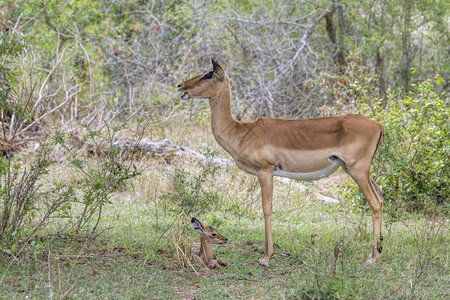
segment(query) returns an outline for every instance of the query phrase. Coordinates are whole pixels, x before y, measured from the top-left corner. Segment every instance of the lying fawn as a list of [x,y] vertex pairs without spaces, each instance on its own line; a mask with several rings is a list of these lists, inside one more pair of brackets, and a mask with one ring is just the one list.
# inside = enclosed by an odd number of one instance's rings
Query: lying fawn
[[227,239],[216,231],[213,227],[209,226],[204,226],[197,218],[192,218],[191,221],[193,225],[193,228],[201,233],[200,240],[200,250],[194,247],[191,250],[192,255],[196,262],[209,268],[220,268],[228,264],[213,254],[212,244],[227,244]]

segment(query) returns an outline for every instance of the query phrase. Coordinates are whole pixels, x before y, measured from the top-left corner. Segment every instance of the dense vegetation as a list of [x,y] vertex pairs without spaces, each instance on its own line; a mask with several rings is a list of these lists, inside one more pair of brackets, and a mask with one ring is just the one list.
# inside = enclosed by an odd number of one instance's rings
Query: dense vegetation
[[[444,0],[281,1],[163,0],[158,1],[20,0],[3,0],[0,7],[0,155],[0,251],[9,262],[33,256],[43,260],[50,240],[94,241],[110,225],[113,212],[124,205],[119,199],[123,193],[139,199],[153,221],[151,244],[144,260],[158,261],[160,250],[174,245],[161,241],[173,231],[175,249],[189,250],[192,240],[185,240],[185,225],[190,215],[204,215],[217,225],[228,222],[227,233],[231,234],[234,225],[251,229],[258,207],[256,182],[242,173],[212,163],[213,157],[227,157],[213,140],[209,131],[209,110],[204,101],[181,102],[175,88],[177,82],[209,67],[211,56],[222,62],[232,80],[234,116],[240,120],[253,120],[258,116],[285,118],[303,118],[355,113],[361,113],[384,124],[385,146],[375,159],[373,174],[385,194],[385,209],[390,226],[397,221],[413,235],[407,236],[401,231],[393,232],[392,238],[410,241],[415,265],[410,294],[418,287],[424,297],[433,297],[433,293],[423,292],[436,278],[426,273],[445,265],[446,253],[439,257],[434,248],[449,239],[445,226],[435,220],[449,216],[450,148],[449,117],[450,65],[449,2]],[[145,137],[155,140],[168,139],[203,153],[207,160],[201,164],[170,157],[143,158],[139,152],[111,147],[118,140],[138,143]],[[346,284],[365,291],[366,296],[386,296],[367,292],[348,276],[340,284],[335,274],[339,250],[330,274],[326,267],[315,269],[316,283],[284,294],[311,298],[338,297]],[[321,244],[333,253],[337,247],[344,251],[340,273],[355,266],[350,262],[357,257],[358,245],[338,239],[315,241],[315,230],[302,241],[315,250]],[[340,186],[340,209],[349,214],[366,210],[366,204],[353,182]],[[415,216],[433,219],[440,227],[411,227],[404,220]],[[280,215],[277,220],[284,227],[301,227],[299,219],[288,220]],[[368,239],[361,218],[354,235],[362,242]],[[291,242],[280,246],[296,256],[306,254]],[[233,236],[249,247],[255,242],[242,234]],[[189,260],[179,256],[180,265],[189,267]],[[320,259],[313,256],[306,257],[306,265]],[[298,208],[304,204],[286,202],[287,207]],[[230,216],[217,215],[210,214],[219,211]],[[228,182],[235,190],[229,189],[222,181]],[[297,275],[288,272],[291,281]],[[326,226],[318,230],[330,231]]]

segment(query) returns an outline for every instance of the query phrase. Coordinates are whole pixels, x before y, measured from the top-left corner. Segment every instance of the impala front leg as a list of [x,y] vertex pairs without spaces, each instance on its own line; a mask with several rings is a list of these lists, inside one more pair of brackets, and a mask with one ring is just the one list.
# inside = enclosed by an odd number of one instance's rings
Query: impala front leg
[[260,181],[261,190],[262,204],[265,222],[265,249],[263,257],[259,261],[260,265],[268,266],[268,262],[270,258],[274,253],[273,248],[272,234],[271,227],[272,202],[273,190],[273,178],[271,172],[258,172],[259,183]]

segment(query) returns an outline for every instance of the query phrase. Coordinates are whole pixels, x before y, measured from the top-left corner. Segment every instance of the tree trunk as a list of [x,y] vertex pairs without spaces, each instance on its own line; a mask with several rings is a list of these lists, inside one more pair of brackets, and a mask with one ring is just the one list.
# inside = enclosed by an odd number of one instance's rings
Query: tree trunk
[[386,22],[386,4],[383,0],[381,3],[381,17],[379,21],[379,25],[381,38],[377,44],[375,51],[375,68],[378,79],[379,89],[379,96],[383,101],[383,107],[385,107],[387,100],[386,88],[385,69],[385,53],[384,48],[385,40],[384,36],[385,34],[386,26],[390,26]]
[[411,69],[410,71],[411,65],[411,61],[412,57],[411,50],[411,36],[410,32],[411,22],[411,14],[412,0],[404,0],[403,7],[403,21],[404,23],[402,37],[402,63],[401,72],[403,84],[403,88],[405,93],[408,91],[410,83]]
[[384,54],[381,53],[381,46],[380,44],[377,50],[376,49],[376,54],[375,67],[379,82],[379,97],[383,99],[383,107],[386,102],[387,97],[386,90],[386,82],[384,74]]
[[[333,11],[329,13],[325,16],[326,24],[326,30],[329,38],[331,42],[334,46],[336,50],[334,57],[336,64],[340,67],[344,66],[345,64],[345,57],[344,52],[341,46],[342,42],[340,38],[339,40],[339,44],[338,42],[336,26],[334,24],[333,19],[334,9]],[[340,18],[339,23],[341,27],[341,22],[344,22]]]

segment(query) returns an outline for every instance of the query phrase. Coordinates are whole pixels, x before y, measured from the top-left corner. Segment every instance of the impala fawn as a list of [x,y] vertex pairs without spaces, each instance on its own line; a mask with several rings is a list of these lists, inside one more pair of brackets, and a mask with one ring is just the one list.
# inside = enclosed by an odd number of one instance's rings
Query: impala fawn
[[217,257],[213,252],[212,248],[212,244],[227,244],[227,239],[216,231],[213,227],[209,226],[205,226],[197,219],[192,217],[191,221],[193,225],[193,228],[201,233],[200,240],[200,249],[193,247],[191,250],[192,255],[196,262],[200,264],[209,268],[220,268],[227,265],[224,261]]

